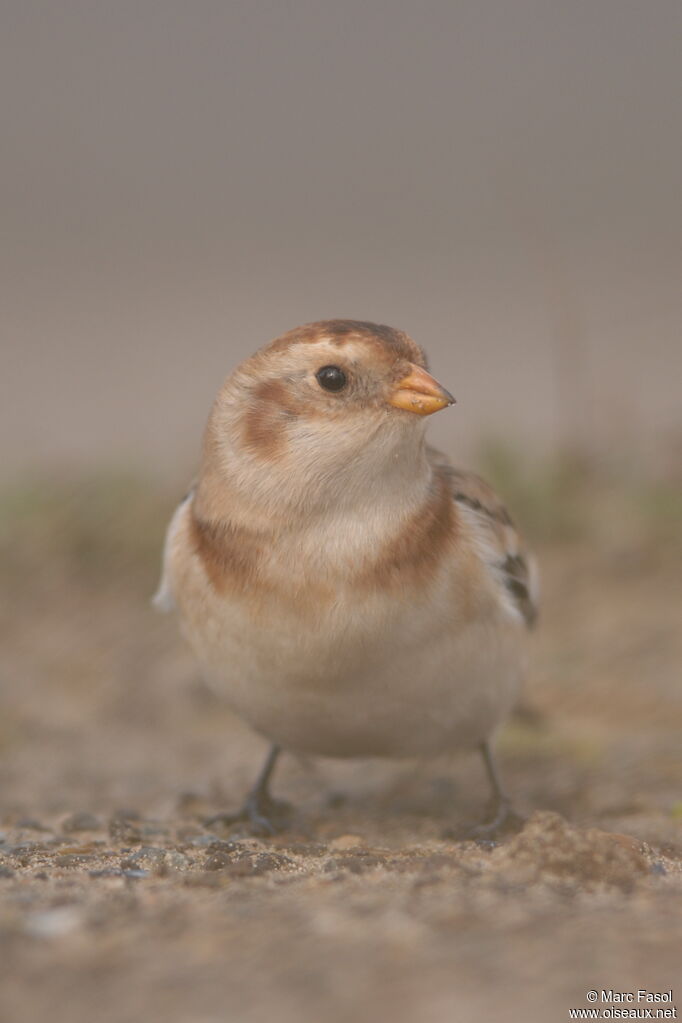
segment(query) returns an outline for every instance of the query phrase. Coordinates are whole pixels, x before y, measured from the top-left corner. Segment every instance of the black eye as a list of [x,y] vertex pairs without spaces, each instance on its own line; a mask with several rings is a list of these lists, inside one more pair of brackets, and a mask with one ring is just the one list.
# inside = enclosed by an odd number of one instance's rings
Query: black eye
[[338,366],[332,365],[328,365],[319,369],[316,374],[316,378],[321,386],[326,390],[335,392],[339,391],[345,387],[347,380],[345,373]]

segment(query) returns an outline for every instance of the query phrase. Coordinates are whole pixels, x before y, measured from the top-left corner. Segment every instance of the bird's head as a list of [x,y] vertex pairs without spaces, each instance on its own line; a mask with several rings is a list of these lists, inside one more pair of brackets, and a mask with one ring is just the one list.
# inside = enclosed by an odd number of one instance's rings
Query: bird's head
[[241,364],[224,383],[212,410],[206,432],[204,468],[215,478],[229,482],[231,491],[261,507],[291,510],[351,502],[391,486],[402,488],[424,461],[424,425],[427,416],[455,402],[452,396],[427,372],[424,351],[404,333],[385,326],[350,320],[331,320],[309,324],[284,334]]

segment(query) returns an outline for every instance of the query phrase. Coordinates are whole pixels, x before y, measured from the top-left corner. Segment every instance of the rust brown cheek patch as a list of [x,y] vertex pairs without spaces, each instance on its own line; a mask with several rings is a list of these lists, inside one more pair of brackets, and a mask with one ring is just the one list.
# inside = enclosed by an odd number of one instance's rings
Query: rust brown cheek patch
[[254,405],[242,416],[241,433],[244,444],[250,452],[266,460],[271,460],[281,457],[286,447],[286,424],[301,413],[290,393],[281,381],[272,380],[263,382],[253,391]]

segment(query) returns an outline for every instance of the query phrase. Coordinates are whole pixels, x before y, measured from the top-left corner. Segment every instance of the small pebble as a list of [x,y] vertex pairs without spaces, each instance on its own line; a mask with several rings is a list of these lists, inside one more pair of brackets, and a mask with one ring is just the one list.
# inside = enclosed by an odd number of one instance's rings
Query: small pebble
[[56,866],[69,868],[74,867],[78,867],[90,863],[96,859],[95,855],[91,853],[69,853],[63,855],[57,856],[54,861]]
[[190,865],[190,859],[183,853],[177,850],[166,850],[166,865],[172,870],[186,870]]
[[165,872],[167,857],[166,849],[150,846],[144,846],[121,861],[121,867],[124,873],[141,871],[146,875],[152,873],[157,875]]
[[127,844],[134,844],[142,842],[142,832],[138,824],[137,820],[116,814],[110,819],[108,827],[109,836],[112,840]]
[[229,864],[226,869],[232,876],[239,877],[260,876],[293,864],[290,858],[280,854],[272,853],[259,853],[254,855],[246,855]]
[[208,871],[220,870],[225,868],[233,862],[233,857],[226,853],[222,852],[217,852],[209,855],[204,863],[204,869]]
[[356,874],[364,873],[365,871],[376,867],[382,865],[384,861],[379,857],[370,853],[362,853],[358,854],[342,856],[337,856],[326,862],[324,869],[325,873],[330,873],[339,870],[347,870],[351,873]]
[[179,830],[178,835],[179,839],[186,842],[189,845],[193,847],[209,847],[214,843],[220,841],[216,835],[210,832],[189,836],[182,835]]
[[22,818],[17,821],[16,826],[19,829],[26,830],[30,830],[42,832],[49,832],[51,829],[35,819],[27,817],[26,818]]
[[88,812],[76,812],[72,814],[63,821],[61,825],[62,830],[67,833],[98,830],[102,828],[102,822],[94,815]]

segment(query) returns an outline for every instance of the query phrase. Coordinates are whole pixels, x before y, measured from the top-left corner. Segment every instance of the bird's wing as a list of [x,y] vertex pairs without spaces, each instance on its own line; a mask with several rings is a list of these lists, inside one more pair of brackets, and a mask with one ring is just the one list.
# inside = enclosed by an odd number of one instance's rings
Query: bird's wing
[[445,455],[433,448],[428,448],[430,462],[448,479],[453,498],[464,520],[469,526],[481,558],[499,580],[502,595],[512,612],[521,616],[529,628],[535,621],[538,613],[539,579],[535,559],[524,547],[523,541],[506,509],[492,488],[476,473],[454,468]]
[[193,499],[195,489],[193,485],[175,510],[167,528],[163,550],[161,576],[158,588],[152,599],[153,605],[162,612],[169,612],[175,608],[175,598],[172,590],[169,566],[172,544],[180,522],[181,517],[186,507]]

